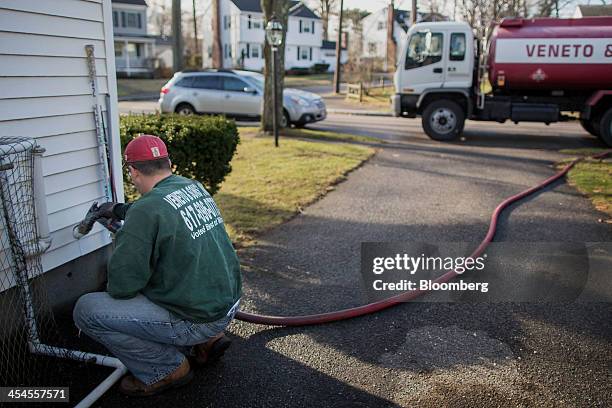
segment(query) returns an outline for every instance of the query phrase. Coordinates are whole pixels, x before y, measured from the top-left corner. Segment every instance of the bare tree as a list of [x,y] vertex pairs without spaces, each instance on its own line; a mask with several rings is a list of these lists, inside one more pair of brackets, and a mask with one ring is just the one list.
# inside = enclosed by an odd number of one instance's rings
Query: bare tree
[[275,65],[276,71],[276,76],[272,71],[272,51],[271,47],[267,41],[265,41],[264,50],[264,56],[265,60],[264,71],[265,80],[261,127],[264,132],[271,132],[273,129],[273,112],[274,108],[273,103],[273,85],[274,77],[277,77],[276,92],[278,104],[276,113],[277,123],[278,124],[283,113],[283,107],[284,67],[284,61],[286,37],[286,32],[288,20],[288,14],[290,2],[283,0],[261,0],[261,7],[264,14],[264,27],[274,14],[283,26],[283,41],[277,52],[277,60]]
[[328,40],[328,31],[329,17],[333,12],[337,5],[337,0],[317,0],[316,3],[315,9],[318,13],[321,18],[322,22],[323,38],[324,40]]
[[491,0],[461,0],[459,7],[464,20],[475,30],[478,37],[486,40],[490,32],[491,25],[505,17],[516,17],[525,16],[526,6],[526,0],[503,0],[499,1]]
[[545,17],[549,17],[553,16],[558,18],[560,11],[569,5],[575,2],[572,0],[561,0],[563,1],[555,0],[537,0],[535,3],[536,12],[536,16]]
[[148,0],[149,7],[148,22],[153,29],[152,31],[163,37],[171,34],[171,20],[172,22],[171,8],[165,0]]

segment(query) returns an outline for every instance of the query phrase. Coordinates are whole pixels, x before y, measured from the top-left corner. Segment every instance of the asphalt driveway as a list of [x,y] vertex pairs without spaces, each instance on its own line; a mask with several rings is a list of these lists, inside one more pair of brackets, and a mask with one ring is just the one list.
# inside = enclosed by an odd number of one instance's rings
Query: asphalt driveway
[[[543,304],[533,303],[462,304],[421,302],[401,305],[380,313],[343,322],[303,328],[277,328],[234,322],[228,334],[235,341],[222,361],[198,374],[191,385],[148,400],[127,399],[112,390],[99,399],[99,406],[214,407],[276,406],[373,407],[392,406],[457,407],[563,407],[612,406],[612,306],[608,303]],[[244,269],[244,309],[269,314],[293,315],[329,311],[365,303],[359,274],[360,242],[372,241],[478,242],[484,237],[491,212],[500,201],[554,174],[551,165],[561,157],[557,149],[598,145],[575,125],[498,125],[467,123],[464,141],[445,145],[427,140],[415,120],[345,116],[316,126],[359,132],[387,139],[373,158],[322,199],[289,222],[263,235],[256,246],[239,251]],[[612,242],[612,228],[584,197],[560,181],[503,214],[495,241]]]

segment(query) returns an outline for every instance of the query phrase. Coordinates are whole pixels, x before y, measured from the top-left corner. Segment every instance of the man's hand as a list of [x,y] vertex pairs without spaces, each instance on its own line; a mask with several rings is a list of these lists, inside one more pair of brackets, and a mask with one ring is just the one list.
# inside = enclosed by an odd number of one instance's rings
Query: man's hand
[[106,218],[110,220],[118,218],[113,211],[115,207],[119,204],[115,202],[107,202],[102,204],[98,207],[97,216],[101,218]]

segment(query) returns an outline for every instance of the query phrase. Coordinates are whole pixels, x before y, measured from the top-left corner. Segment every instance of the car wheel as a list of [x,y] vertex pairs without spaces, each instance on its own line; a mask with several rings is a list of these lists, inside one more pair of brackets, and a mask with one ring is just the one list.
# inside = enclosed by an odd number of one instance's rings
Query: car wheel
[[600,133],[600,128],[599,130],[600,123],[599,118],[594,117],[588,120],[582,119],[580,119],[580,122],[584,130],[585,130],[592,135],[595,136],[599,137]]
[[191,105],[187,103],[181,103],[176,107],[175,112],[180,115],[190,115],[195,114],[195,110],[192,105]]
[[279,123],[281,128],[289,127],[291,123],[290,120],[288,113],[284,110],[281,118],[280,119],[280,123]]
[[612,147],[612,108],[609,108],[602,117],[600,124],[600,133],[599,138],[608,146]]
[[441,141],[449,141],[455,139],[463,130],[465,122],[465,114],[460,105],[453,101],[449,100],[439,100],[433,102],[426,107],[422,115],[422,126],[426,133],[431,139]]

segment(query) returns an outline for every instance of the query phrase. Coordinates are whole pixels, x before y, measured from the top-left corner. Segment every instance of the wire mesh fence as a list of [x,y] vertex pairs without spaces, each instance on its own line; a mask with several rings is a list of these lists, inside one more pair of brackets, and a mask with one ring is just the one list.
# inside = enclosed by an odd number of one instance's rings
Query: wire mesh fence
[[36,143],[33,139],[12,137],[0,138],[0,318],[0,385],[5,386],[51,385],[58,380],[52,369],[53,359],[32,354],[29,346],[39,341],[48,344],[61,344],[61,337],[51,310],[44,285],[39,281],[34,279],[42,274],[41,249],[37,227],[33,180]]

